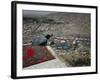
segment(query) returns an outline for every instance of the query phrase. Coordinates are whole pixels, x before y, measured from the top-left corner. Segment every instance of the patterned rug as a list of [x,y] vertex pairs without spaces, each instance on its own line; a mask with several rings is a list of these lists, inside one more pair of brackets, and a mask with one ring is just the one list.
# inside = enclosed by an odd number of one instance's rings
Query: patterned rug
[[23,46],[23,68],[33,65],[37,64],[50,60],[55,59],[55,58],[47,48],[46,46],[33,46],[35,47],[29,46]]

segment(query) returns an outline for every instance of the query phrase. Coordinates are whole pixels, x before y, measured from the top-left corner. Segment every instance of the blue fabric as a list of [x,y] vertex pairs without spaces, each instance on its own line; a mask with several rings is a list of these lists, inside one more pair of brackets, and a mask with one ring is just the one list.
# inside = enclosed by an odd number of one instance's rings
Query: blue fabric
[[47,39],[43,36],[35,36],[37,37],[33,37],[32,41],[32,45],[38,45],[42,43],[47,41]]
[[63,42],[65,43],[60,43],[56,44],[57,48],[67,49],[71,48],[70,47],[67,42]]

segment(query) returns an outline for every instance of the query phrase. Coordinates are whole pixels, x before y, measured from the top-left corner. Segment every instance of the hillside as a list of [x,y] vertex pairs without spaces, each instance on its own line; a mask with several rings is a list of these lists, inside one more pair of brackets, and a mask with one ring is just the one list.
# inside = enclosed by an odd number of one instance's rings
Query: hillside
[[38,34],[42,34],[44,35],[49,34],[53,34],[55,36],[64,36],[66,37],[67,35],[74,34],[86,35],[90,36],[90,14],[76,13],[72,13],[58,12],[54,12],[56,13],[52,13],[44,16],[39,17],[33,16],[35,17],[23,19],[23,37],[26,43],[26,40],[31,39],[32,36]]

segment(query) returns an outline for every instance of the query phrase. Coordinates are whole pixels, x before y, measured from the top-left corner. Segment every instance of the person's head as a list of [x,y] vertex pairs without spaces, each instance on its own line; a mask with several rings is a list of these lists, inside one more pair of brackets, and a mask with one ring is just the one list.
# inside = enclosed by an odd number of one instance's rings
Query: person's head
[[52,38],[53,34],[49,34],[45,36],[47,37],[45,38],[50,39],[51,36]]

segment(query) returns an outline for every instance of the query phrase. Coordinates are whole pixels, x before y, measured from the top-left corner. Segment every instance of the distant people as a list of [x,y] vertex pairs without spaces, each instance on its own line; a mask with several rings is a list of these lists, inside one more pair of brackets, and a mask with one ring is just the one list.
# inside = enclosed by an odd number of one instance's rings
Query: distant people
[[72,45],[73,50],[75,50],[77,47],[77,40],[73,40]]

